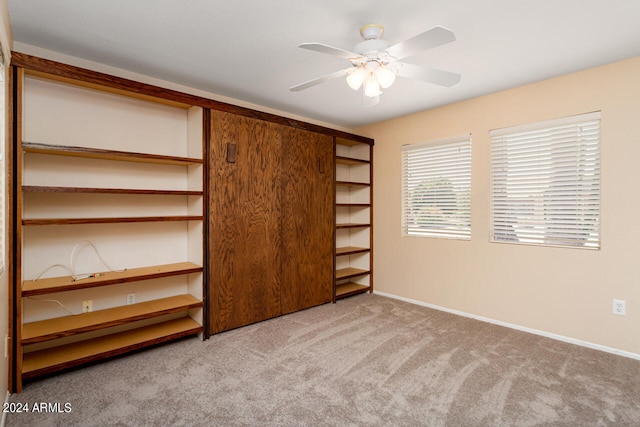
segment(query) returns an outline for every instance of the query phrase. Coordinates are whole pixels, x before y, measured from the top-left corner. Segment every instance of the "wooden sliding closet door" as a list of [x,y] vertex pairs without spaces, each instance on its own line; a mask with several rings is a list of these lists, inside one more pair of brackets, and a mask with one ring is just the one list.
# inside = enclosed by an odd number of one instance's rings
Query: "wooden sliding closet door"
[[280,315],[281,309],[281,195],[280,186],[282,166],[281,136],[278,125],[267,122],[213,110],[211,119],[209,195],[210,208],[209,229],[209,239],[210,333],[216,333]]
[[334,191],[333,187],[334,173],[334,145],[332,137],[312,132],[287,127],[283,132],[283,163],[282,186],[283,191],[282,242],[283,281],[281,293],[283,314],[330,302],[332,298],[333,274]]
[[333,292],[334,202],[334,145],[332,137],[259,120],[212,110],[210,131],[209,222],[209,305],[210,333],[216,333],[331,301]]

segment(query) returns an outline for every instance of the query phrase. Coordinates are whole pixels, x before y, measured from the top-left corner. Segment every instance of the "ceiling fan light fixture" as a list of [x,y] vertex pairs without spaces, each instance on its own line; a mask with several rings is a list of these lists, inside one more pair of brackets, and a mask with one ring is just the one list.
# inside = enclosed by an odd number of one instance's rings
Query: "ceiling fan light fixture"
[[328,74],[292,87],[290,91],[299,91],[332,79],[345,77],[349,87],[357,91],[362,88],[365,96],[376,98],[382,93],[382,89],[386,89],[393,85],[397,75],[407,78],[420,80],[446,87],[451,87],[459,82],[461,75],[454,73],[436,69],[422,67],[401,61],[422,51],[440,46],[455,41],[455,36],[452,31],[440,26],[434,27],[407,40],[390,45],[388,41],[381,39],[385,28],[379,24],[369,24],[362,27],[360,31],[363,41],[357,44],[351,52],[320,43],[302,43],[299,47],[344,58],[351,63],[351,67]]
[[395,82],[396,74],[385,66],[381,66],[374,71],[373,74],[377,80],[380,86],[385,89],[389,87]]
[[358,90],[364,85],[365,96],[374,97],[378,96],[382,93],[381,88],[388,88],[395,82],[396,73],[378,61],[369,61],[354,68],[348,75],[346,79],[349,86],[354,90]]
[[358,90],[362,85],[364,81],[367,74],[363,67],[358,67],[351,72],[347,77],[347,82],[349,86],[354,90]]
[[364,84],[364,92],[365,96],[374,97],[378,96],[382,93],[379,82],[373,74],[369,74]]

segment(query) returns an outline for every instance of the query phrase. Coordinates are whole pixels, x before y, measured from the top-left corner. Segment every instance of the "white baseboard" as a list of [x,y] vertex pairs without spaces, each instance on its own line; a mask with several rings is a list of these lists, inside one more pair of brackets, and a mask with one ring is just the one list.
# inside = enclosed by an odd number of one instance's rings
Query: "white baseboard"
[[[0,422],[0,427],[4,427],[6,424],[6,422],[7,412],[3,410],[2,415]],[[5,400],[5,405],[3,405],[3,409],[9,402],[11,393],[7,390]]]
[[513,329],[545,337],[564,342],[621,356],[637,360],[640,360],[640,354],[638,354],[577,339],[534,329],[493,319],[464,312],[412,299],[374,290],[374,294],[395,299],[437,310],[469,318]]

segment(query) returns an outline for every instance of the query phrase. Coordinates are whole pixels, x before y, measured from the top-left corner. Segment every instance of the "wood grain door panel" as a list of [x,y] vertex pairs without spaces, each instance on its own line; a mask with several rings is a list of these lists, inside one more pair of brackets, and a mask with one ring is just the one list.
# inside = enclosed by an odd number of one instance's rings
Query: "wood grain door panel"
[[334,193],[333,186],[334,174],[333,170],[334,146],[332,137],[320,134],[288,127],[283,132],[283,159],[282,188],[283,192],[282,241],[283,280],[281,293],[283,313],[288,313],[329,302],[332,298],[333,268]]
[[[209,271],[211,333],[217,333],[280,315],[281,254],[279,249],[281,245],[281,193],[278,184],[281,179],[281,139],[278,125],[267,122],[221,112],[213,111],[211,123],[211,169],[209,186],[211,207],[209,248],[210,252]],[[229,159],[228,153],[230,149],[235,150],[235,158]]]

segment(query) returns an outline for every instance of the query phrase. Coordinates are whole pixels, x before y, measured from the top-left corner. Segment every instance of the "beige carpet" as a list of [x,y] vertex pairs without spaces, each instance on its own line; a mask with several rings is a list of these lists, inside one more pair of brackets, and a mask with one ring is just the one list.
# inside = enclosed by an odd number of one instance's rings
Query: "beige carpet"
[[177,426],[499,426],[640,426],[640,362],[373,295],[362,295],[218,335],[204,342],[192,338],[28,384],[21,395],[12,395],[12,402],[71,404],[70,413],[34,413],[8,414],[7,426],[41,426]]

